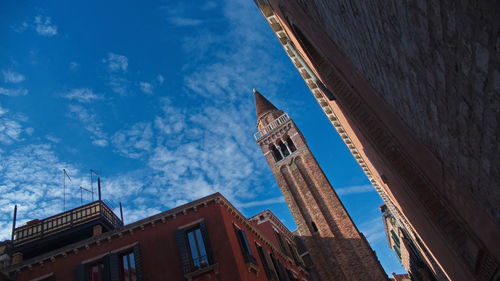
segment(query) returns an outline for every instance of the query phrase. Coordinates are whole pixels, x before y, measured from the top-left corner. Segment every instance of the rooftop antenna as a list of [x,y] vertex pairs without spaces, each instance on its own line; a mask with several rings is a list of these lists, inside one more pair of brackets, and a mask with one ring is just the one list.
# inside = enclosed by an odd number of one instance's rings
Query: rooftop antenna
[[123,211],[122,207],[122,203],[120,202],[119,201],[120,214],[122,225],[124,225]]
[[14,208],[13,220],[12,231],[11,238],[11,242],[15,241],[14,240],[16,224],[17,212],[17,203]]
[[65,194],[66,196],[65,189],[65,182],[66,176],[71,182],[71,180],[70,176],[69,176],[64,168],[62,169],[63,171],[63,209],[65,212],[66,208],[66,201]]
[[99,173],[96,171],[92,169],[90,169],[90,180],[91,184],[92,198],[92,202],[94,201],[94,197],[93,182],[93,175],[95,175],[99,176]]
[[[93,197],[93,191],[87,189],[81,186],[78,188],[80,188],[81,198],[81,205],[83,205],[83,191],[84,191],[88,192],[92,194],[92,199]],[[93,202],[93,199],[92,200]]]
[[102,198],[101,197],[101,184],[100,177],[98,177],[98,198],[100,202]]

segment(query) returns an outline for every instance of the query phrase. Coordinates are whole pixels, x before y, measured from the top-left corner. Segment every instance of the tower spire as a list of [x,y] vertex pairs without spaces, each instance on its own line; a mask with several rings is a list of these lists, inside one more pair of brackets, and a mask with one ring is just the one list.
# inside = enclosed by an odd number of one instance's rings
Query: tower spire
[[279,110],[268,100],[258,91],[254,88],[253,90],[254,94],[256,108],[256,112],[257,118],[259,118],[264,114],[270,111],[275,110]]

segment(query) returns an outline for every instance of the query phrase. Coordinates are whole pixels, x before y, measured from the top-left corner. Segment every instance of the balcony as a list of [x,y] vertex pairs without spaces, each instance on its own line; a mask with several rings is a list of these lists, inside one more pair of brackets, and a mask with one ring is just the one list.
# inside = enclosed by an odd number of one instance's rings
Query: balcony
[[254,137],[257,141],[270,133],[280,126],[282,124],[289,120],[290,118],[287,113],[285,113],[279,117],[271,122],[267,125],[254,134]]
[[92,228],[96,225],[101,225],[103,232],[105,232],[123,225],[121,221],[106,204],[101,201],[96,201],[41,220],[34,220],[27,223],[26,225],[18,227],[14,230],[14,235],[13,246],[15,251],[23,253],[25,258],[32,257],[43,253],[87,238],[92,236]]

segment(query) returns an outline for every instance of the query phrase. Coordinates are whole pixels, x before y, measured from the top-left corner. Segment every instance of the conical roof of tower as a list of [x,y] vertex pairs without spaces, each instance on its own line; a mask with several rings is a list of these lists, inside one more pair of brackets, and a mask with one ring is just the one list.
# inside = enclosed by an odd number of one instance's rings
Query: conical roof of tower
[[261,94],[255,89],[254,90],[254,94],[256,109],[256,114],[258,119],[261,116],[265,113],[273,110],[277,110],[277,108]]

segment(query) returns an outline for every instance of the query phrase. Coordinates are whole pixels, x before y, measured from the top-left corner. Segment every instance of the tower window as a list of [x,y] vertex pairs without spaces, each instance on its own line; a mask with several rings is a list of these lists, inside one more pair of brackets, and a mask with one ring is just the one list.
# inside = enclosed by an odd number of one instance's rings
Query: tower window
[[290,137],[287,137],[286,140],[287,145],[290,150],[292,153],[297,150],[293,142]]
[[284,157],[288,157],[286,156],[290,155],[290,152],[285,144],[280,140],[279,142],[278,140],[278,145]]
[[315,221],[311,221],[311,225],[313,229],[314,232],[318,232],[318,229],[315,223],[313,222]]
[[284,158],[283,157],[282,154],[278,150],[274,144],[271,144],[270,147],[270,149],[272,153],[275,160],[275,161],[279,161]]

